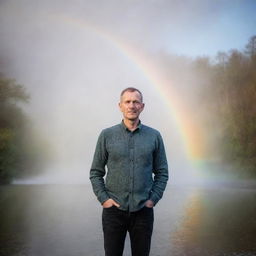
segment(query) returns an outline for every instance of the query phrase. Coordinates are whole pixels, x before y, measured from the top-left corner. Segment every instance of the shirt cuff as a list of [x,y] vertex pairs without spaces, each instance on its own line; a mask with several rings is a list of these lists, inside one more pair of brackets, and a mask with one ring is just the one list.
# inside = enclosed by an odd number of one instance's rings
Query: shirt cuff
[[156,195],[152,193],[150,196],[149,200],[153,201],[154,202],[154,206],[155,205],[158,203],[159,199]]
[[101,193],[98,197],[99,202],[102,204],[109,199],[110,199],[110,198],[106,191],[105,191]]

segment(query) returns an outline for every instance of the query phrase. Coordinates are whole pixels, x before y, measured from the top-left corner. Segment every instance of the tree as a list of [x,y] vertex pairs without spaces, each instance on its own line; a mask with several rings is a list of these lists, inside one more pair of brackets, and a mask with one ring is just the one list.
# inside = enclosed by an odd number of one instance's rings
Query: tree
[[24,88],[24,87],[18,84],[13,80],[0,77],[0,143],[0,184],[10,183],[12,179],[17,174],[20,164],[24,160],[22,156],[24,153],[22,150],[22,144],[21,140],[27,120],[22,110],[18,105],[21,102],[28,102],[29,97]]
[[255,57],[256,55],[256,35],[255,35],[251,37],[245,48],[246,48],[245,53],[249,55],[251,57]]
[[[232,50],[227,53],[218,53],[215,63],[203,62],[200,58],[196,60],[196,64],[201,67],[198,71],[197,76],[200,77],[204,76],[206,81],[202,87],[202,99],[204,99],[205,104],[201,111],[202,113],[207,111],[206,115],[210,116],[207,126],[210,134],[219,134],[215,138],[219,146],[219,153],[222,157],[223,161],[231,163],[239,166],[240,171],[239,175],[256,177],[256,108],[255,104],[256,100],[256,36],[252,36],[246,46],[247,51],[243,53],[237,50]],[[214,119],[214,125],[209,121]],[[217,129],[221,132],[216,133]]]

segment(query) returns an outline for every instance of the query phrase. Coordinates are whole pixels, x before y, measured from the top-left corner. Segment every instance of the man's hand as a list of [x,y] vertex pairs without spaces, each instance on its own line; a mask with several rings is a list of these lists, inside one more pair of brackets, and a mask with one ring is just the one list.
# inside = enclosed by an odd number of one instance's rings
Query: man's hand
[[145,207],[149,208],[153,208],[154,206],[154,202],[151,200],[147,200],[145,203]]
[[102,204],[103,208],[109,208],[113,206],[115,206],[119,208],[121,206],[112,199],[109,199],[107,200]]

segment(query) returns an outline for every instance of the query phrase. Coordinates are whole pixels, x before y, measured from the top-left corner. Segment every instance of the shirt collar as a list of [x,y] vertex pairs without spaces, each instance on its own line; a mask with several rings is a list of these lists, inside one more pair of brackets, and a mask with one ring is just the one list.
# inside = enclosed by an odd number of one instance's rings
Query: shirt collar
[[[127,131],[131,132],[126,126],[125,125],[123,120],[122,120],[121,124],[120,124],[123,129]],[[139,123],[136,129],[133,131],[132,132],[136,132],[134,131],[139,130],[142,128],[142,124],[140,120],[139,119]]]

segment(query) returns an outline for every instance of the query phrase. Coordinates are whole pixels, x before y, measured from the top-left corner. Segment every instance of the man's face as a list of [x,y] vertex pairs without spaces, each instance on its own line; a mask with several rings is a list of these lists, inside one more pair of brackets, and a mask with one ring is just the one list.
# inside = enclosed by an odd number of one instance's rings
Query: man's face
[[144,103],[142,103],[140,94],[138,93],[140,92],[134,91],[135,92],[126,91],[121,98],[121,100],[119,104],[120,109],[123,114],[124,118],[125,119],[133,121],[138,119],[141,112],[143,111],[144,107]]

